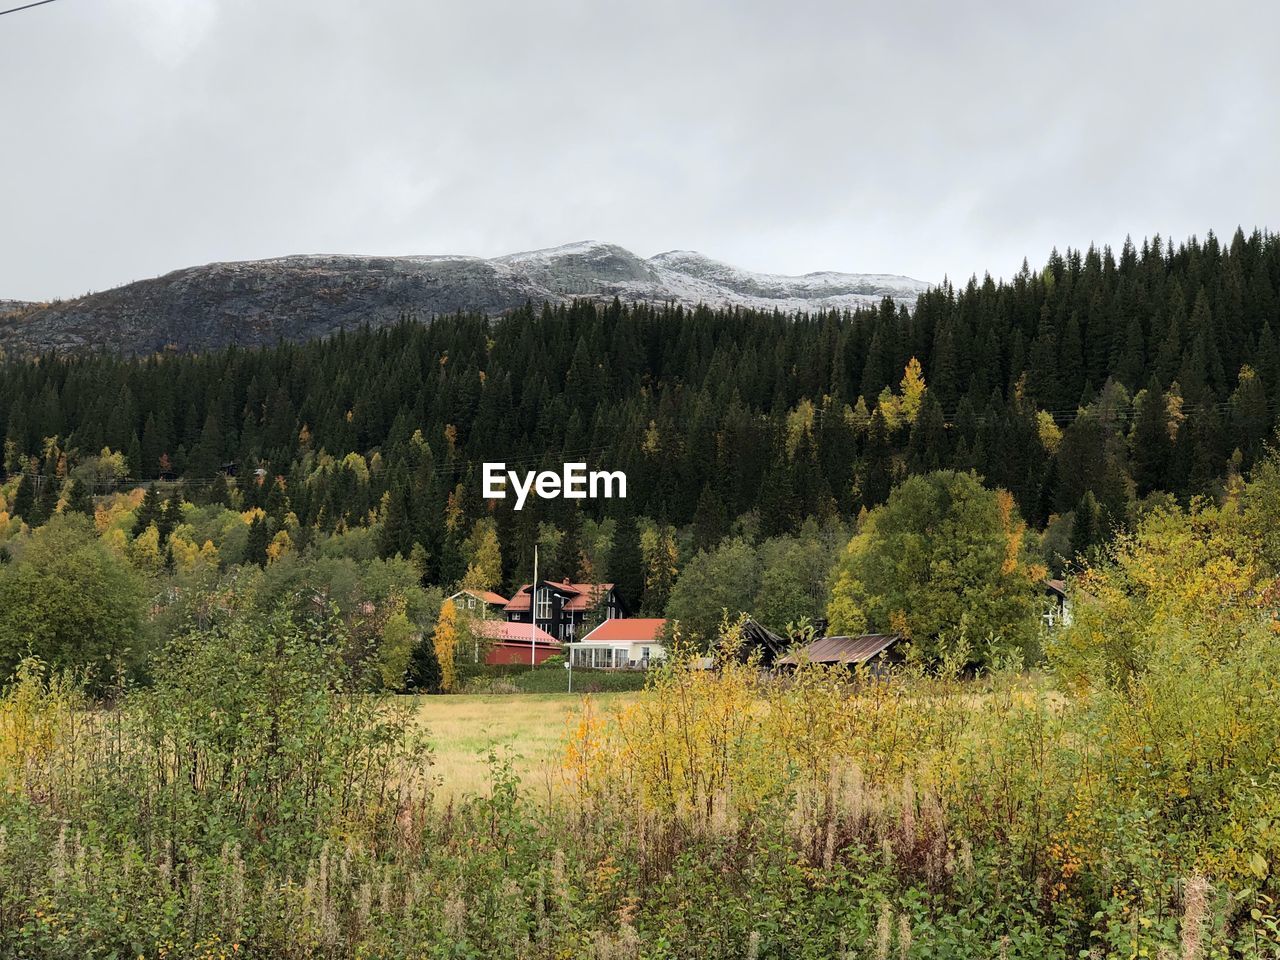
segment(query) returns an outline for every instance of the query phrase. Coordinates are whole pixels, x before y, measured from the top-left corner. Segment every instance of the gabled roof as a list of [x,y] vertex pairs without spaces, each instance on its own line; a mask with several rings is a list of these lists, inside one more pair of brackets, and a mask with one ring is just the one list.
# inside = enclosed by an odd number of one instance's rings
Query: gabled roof
[[[613,583],[594,584],[565,582],[546,580],[541,582],[568,597],[563,608],[569,611],[583,611],[588,610],[602,599],[614,587]],[[506,602],[504,610],[511,612],[520,612],[529,611],[531,604],[530,584],[523,584],[511,600]]]
[[770,665],[776,658],[784,654],[789,646],[789,641],[760,624],[753,619],[748,619],[741,626],[741,645],[739,649],[739,657],[745,660],[755,649],[760,651],[762,663],[766,666]]
[[488,604],[498,606],[504,606],[509,602],[508,599],[492,591],[487,590],[461,589],[449,599],[465,594],[472,596]]
[[578,643],[659,643],[667,620],[659,618],[629,618],[606,620],[582,638]]
[[478,637],[502,643],[531,645],[531,631],[536,638],[538,646],[559,646],[559,642],[545,631],[530,624],[496,620],[477,620],[469,624],[469,629]]
[[777,666],[794,666],[803,661],[824,664],[856,664],[865,663],[891,647],[901,639],[901,634],[866,634],[859,636],[831,636],[818,639],[777,661]]
[[1046,590],[1062,599],[1066,599],[1067,595],[1067,586],[1065,581],[1060,579],[1046,579],[1042,582]]

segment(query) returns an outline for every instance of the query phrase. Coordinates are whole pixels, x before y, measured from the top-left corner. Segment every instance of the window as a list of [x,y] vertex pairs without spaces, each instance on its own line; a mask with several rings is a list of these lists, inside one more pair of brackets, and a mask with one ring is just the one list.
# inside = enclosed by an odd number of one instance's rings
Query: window
[[622,648],[615,651],[615,667],[620,669],[629,666],[629,648]]
[[536,592],[537,601],[536,618],[542,620],[550,620],[551,616],[551,600],[550,591],[544,588]]
[[475,601],[474,597],[468,596],[467,605],[468,609],[474,609],[475,605]]
[[646,646],[641,649],[641,664],[647,665],[650,659],[650,648]]

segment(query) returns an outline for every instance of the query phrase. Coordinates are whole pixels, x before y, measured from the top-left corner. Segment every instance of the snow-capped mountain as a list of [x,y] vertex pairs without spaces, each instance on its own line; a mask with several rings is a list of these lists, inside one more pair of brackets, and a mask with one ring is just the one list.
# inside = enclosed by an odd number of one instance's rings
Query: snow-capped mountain
[[929,285],[904,276],[823,272],[794,277],[748,272],[689,251],[670,251],[645,260],[617,245],[590,241],[489,259],[464,256],[415,256],[395,257],[312,255],[196,266],[77,299],[49,304],[21,304],[0,313],[0,347],[10,352],[102,349],[135,354],[163,350],[200,351],[234,344],[253,345],[311,339],[364,323],[379,326],[407,317],[425,318],[463,310],[497,314],[530,301],[560,303],[576,298],[720,306],[731,305],[788,312],[852,308],[890,298],[909,304]]

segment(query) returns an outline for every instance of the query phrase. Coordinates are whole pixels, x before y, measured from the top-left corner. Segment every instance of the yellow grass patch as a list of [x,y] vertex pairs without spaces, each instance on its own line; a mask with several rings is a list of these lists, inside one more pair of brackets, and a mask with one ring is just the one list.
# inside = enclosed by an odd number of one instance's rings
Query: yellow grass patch
[[[546,797],[555,788],[562,759],[567,723],[575,717],[584,697],[577,694],[526,694],[518,695],[460,695],[417,697],[416,717],[427,734],[433,753],[433,772],[440,781],[438,797],[447,800],[488,790],[488,754],[493,747],[507,748],[524,787],[533,797]],[[599,714],[610,715],[636,699],[636,693],[600,693],[590,695]]]

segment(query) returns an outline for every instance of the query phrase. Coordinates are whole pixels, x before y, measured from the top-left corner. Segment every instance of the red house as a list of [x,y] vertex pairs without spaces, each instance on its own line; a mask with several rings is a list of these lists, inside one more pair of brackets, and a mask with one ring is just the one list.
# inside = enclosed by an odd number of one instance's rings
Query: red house
[[486,643],[487,649],[484,662],[489,665],[519,664],[523,665],[540,664],[550,657],[561,653],[561,644],[548,633],[527,623],[477,619],[468,624],[468,628],[480,640]]

